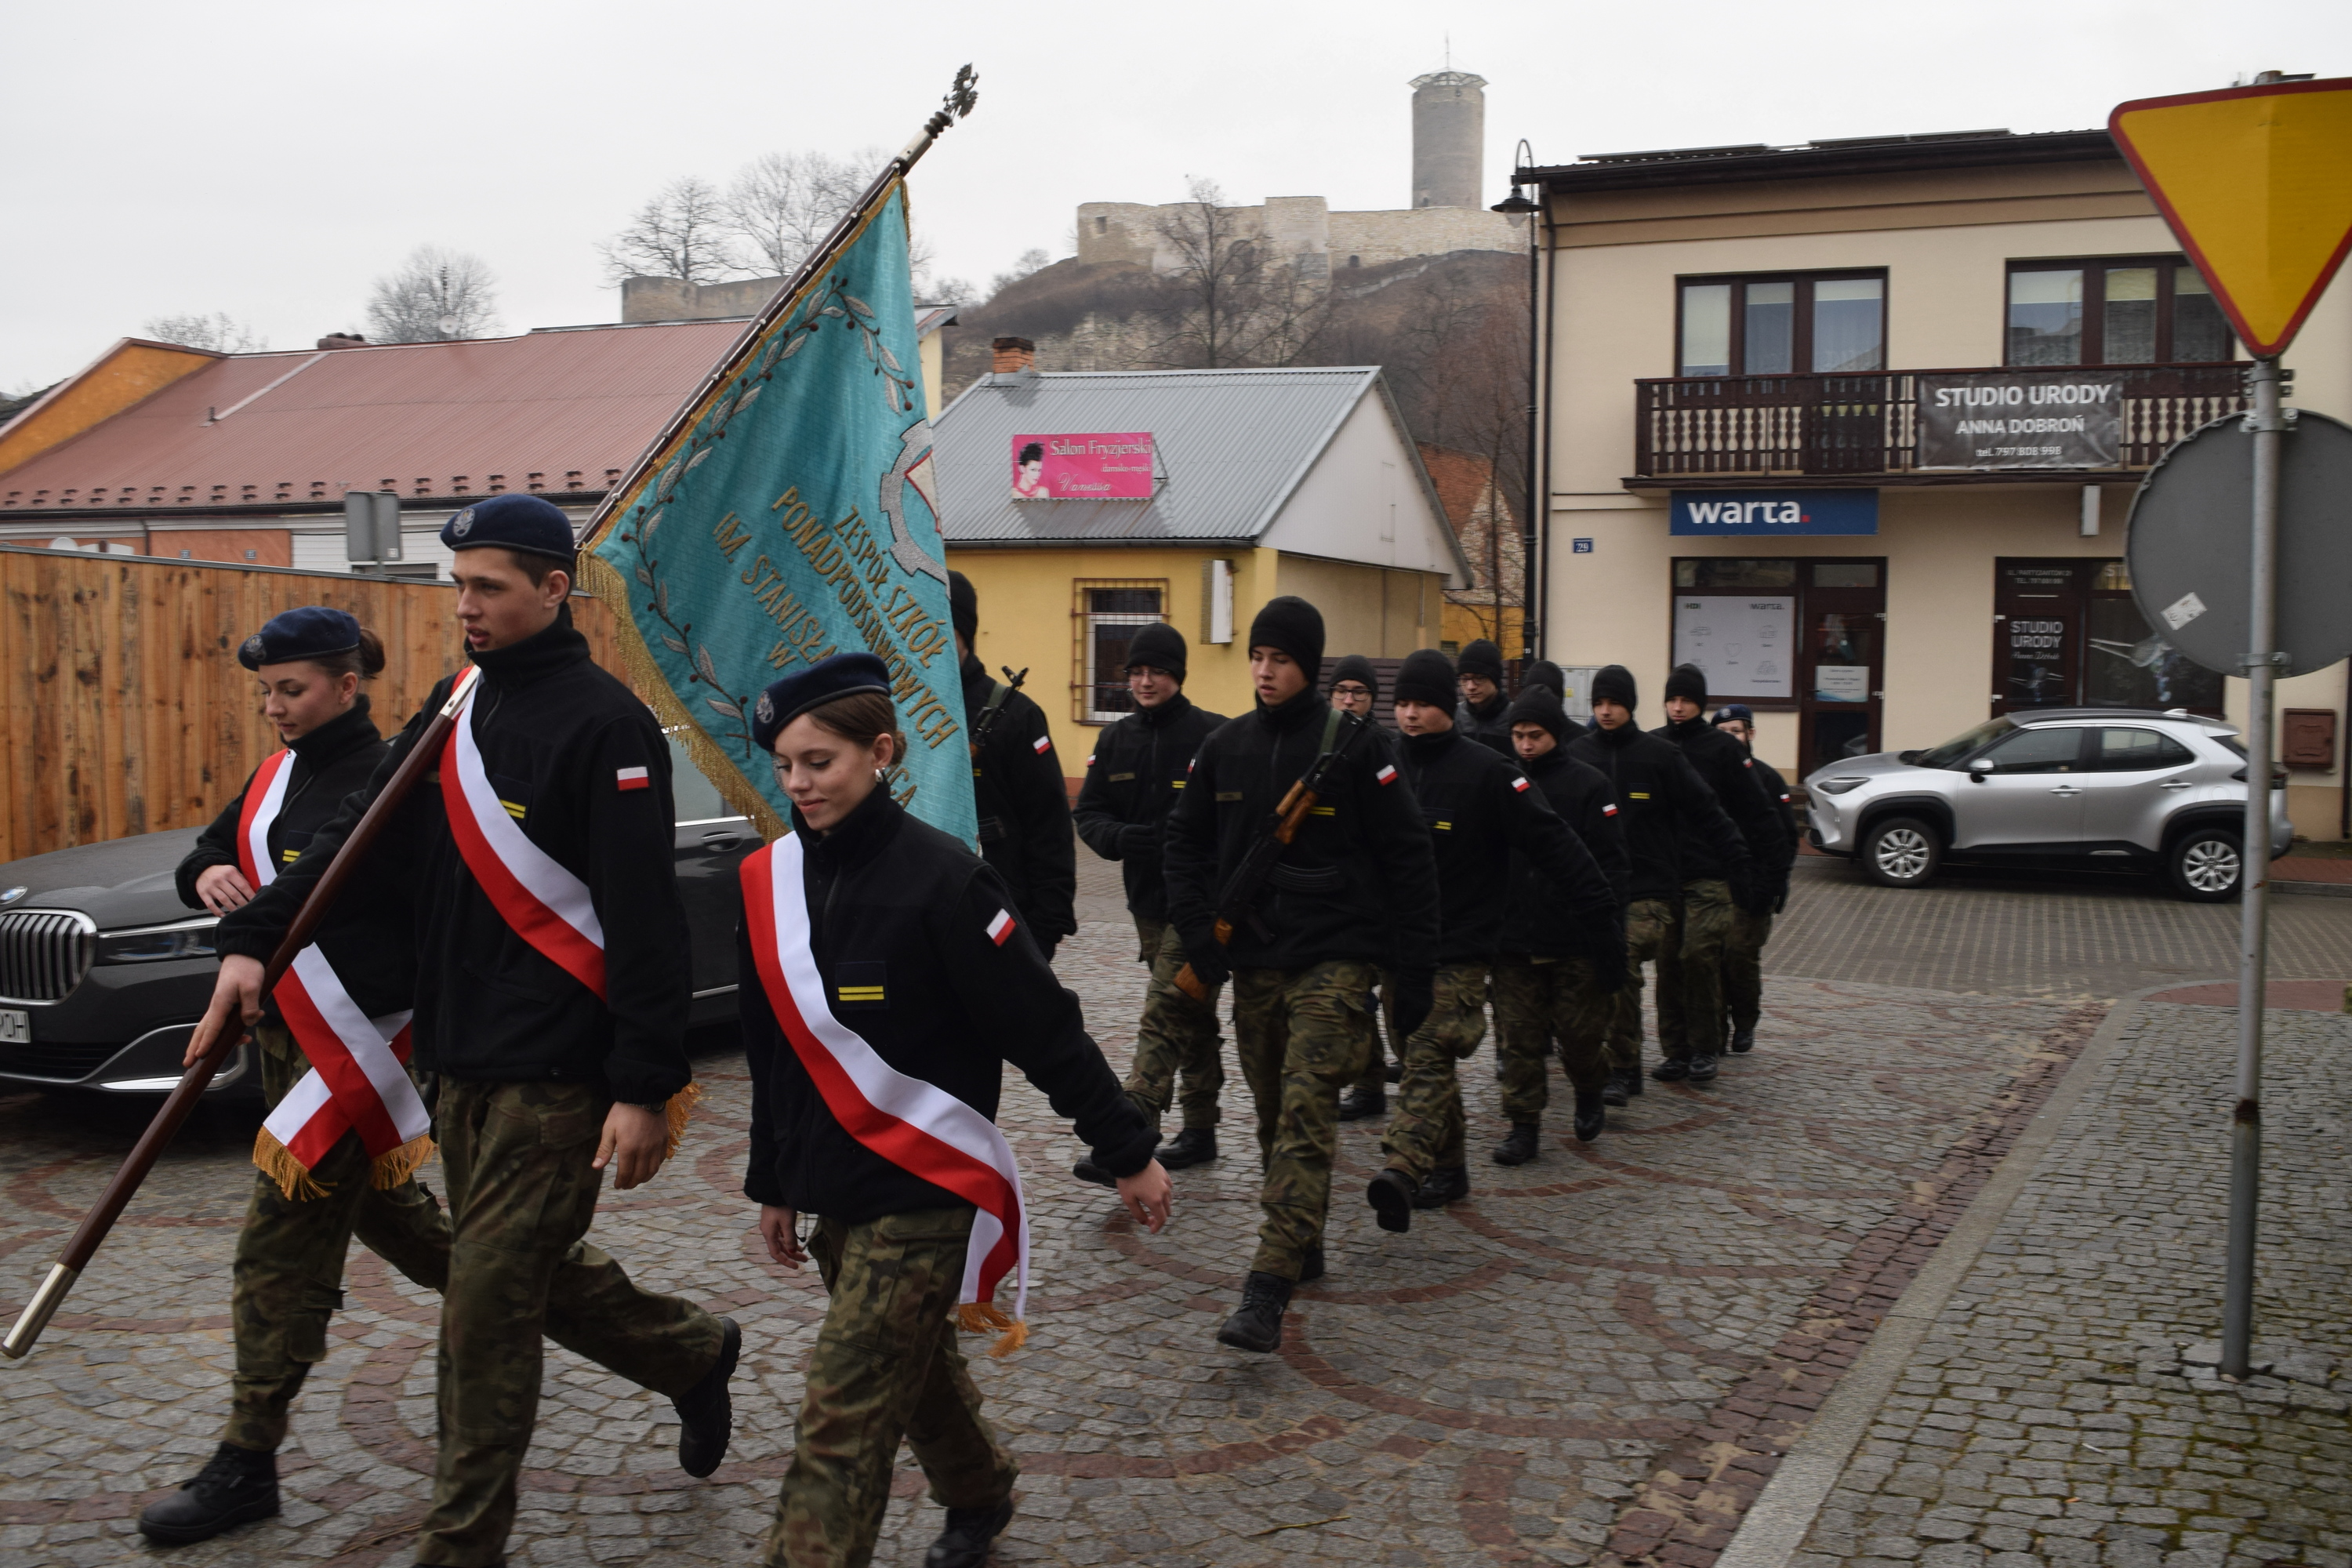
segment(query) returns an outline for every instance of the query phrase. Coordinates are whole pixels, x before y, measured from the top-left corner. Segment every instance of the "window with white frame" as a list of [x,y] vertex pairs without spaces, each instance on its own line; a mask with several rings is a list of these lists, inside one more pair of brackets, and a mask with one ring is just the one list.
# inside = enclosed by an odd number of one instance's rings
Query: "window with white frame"
[[1081,717],[1089,723],[1111,723],[1135,710],[1127,679],[1129,646],[1139,627],[1164,621],[1167,593],[1164,582],[1082,582],[1076,584],[1081,661]]

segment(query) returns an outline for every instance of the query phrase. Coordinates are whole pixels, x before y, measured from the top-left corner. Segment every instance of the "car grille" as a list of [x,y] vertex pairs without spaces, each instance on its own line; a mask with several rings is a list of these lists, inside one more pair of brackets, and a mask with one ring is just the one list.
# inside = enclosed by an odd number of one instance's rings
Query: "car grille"
[[0,1001],[42,1003],[58,1001],[71,993],[86,974],[95,954],[94,924],[85,916],[69,912],[23,910],[0,914]]
[[0,1073],[70,1082],[79,1081],[97,1070],[122,1048],[120,1043],[34,1043],[0,1046]]

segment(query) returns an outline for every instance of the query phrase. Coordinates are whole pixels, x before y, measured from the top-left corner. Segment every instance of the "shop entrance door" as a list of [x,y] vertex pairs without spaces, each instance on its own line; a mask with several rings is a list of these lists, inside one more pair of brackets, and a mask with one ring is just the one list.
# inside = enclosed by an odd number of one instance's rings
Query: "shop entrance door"
[[2223,697],[2221,677],[2196,667],[2164,642],[2141,617],[2132,597],[2126,564],[2116,559],[1997,559],[1992,714],[2055,707],[2179,708],[2219,716]]
[[1848,757],[1868,754],[1880,749],[1885,593],[1883,560],[1811,561],[1801,563],[1804,579],[1800,601],[1801,619],[1799,661],[1801,776]]

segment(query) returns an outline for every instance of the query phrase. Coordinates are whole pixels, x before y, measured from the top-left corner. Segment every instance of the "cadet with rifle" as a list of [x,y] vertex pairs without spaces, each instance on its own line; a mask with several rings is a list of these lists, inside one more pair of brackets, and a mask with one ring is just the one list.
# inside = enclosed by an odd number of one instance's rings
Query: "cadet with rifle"
[[1018,915],[1050,961],[1060,941],[1075,932],[1076,859],[1068,796],[1044,712],[1019,687],[1022,677],[1007,669],[1007,681],[993,679],[975,652],[978,621],[976,590],[963,573],[950,572],[950,615],[965,704],[982,856],[1010,885]]

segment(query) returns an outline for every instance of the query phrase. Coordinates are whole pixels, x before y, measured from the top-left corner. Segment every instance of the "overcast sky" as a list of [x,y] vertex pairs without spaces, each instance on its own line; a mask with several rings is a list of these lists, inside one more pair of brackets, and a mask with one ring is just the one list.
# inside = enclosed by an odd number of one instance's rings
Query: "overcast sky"
[[1179,200],[1191,175],[1213,177],[1235,201],[1319,193],[1340,209],[1403,206],[1409,180],[1409,78],[1452,62],[1488,79],[1486,187],[1498,199],[1519,138],[1546,163],[1606,151],[1993,127],[2034,131],[2095,127],[2120,100],[2225,86],[2259,69],[2352,73],[2352,5],[2341,1],[1981,0],[1939,5],[1696,0],[1634,5],[1460,0],[1449,5],[1197,0],[1148,6],[1055,0],[756,5],[722,0],[676,9],[602,0],[408,0],[404,5],[131,0],[14,11],[0,94],[0,393],[53,382],[158,314],[227,311],[285,350],[362,323],[370,283],[423,242],[476,253],[494,269],[507,330],[614,320],[619,307],[594,246],[664,181],[691,172],[719,182],[763,151],[899,145],[968,59],[982,79],[979,111],[934,148],[914,177],[915,216],[947,274],[983,282],[1030,247],[1066,255],[1077,202]]

